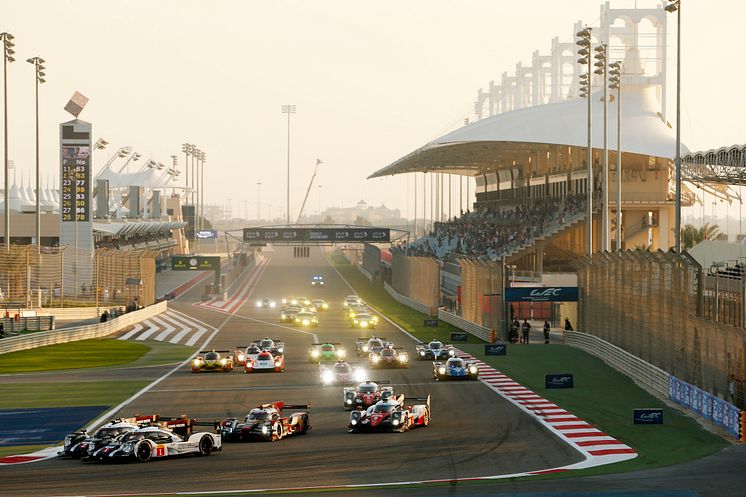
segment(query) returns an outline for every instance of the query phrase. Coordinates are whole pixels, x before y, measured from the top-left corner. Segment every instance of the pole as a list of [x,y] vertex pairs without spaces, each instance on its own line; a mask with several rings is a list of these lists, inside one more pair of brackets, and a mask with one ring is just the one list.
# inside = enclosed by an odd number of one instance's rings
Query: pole
[[6,252],[10,253],[10,228],[9,183],[8,150],[8,119],[7,96],[7,44],[4,43],[4,54],[3,58],[4,74],[3,80],[4,84],[4,152],[4,222],[4,240]]
[[422,210],[423,216],[423,236],[427,235],[426,234],[427,228],[426,215],[427,217],[426,204],[426,174],[427,173],[423,172],[423,187],[422,198],[423,206]]
[[452,217],[451,206],[452,208],[452,175],[448,173],[448,218],[449,222]]
[[602,227],[603,231],[602,236],[602,251],[608,251],[610,243],[609,220],[609,203],[608,180],[609,173],[608,156],[608,56],[608,45],[605,45],[604,52],[603,84],[604,90],[604,102],[603,113],[604,123],[603,127],[604,153],[602,195],[603,196]]
[[413,234],[415,241],[417,237],[417,187],[416,174],[415,174],[413,183],[414,185],[414,219]]
[[616,195],[617,199],[616,226],[617,252],[621,252],[622,230],[622,176],[622,163],[621,156],[622,154],[621,139],[621,72],[620,70],[619,81],[617,89],[617,156],[616,158],[617,162],[616,166],[617,172],[617,190]]
[[682,2],[678,2],[677,15],[677,69],[676,116],[676,149],[675,162],[676,182],[675,193],[676,197],[675,230],[675,248],[676,252],[681,253],[681,154],[681,18]]
[[38,65],[37,68],[37,76],[35,79],[35,112],[36,116],[35,129],[35,134],[36,142],[35,146],[36,160],[36,193],[35,197],[36,217],[36,234],[37,254],[41,253],[40,249],[41,245],[40,212],[40,171],[39,148],[39,88]]
[[464,179],[462,175],[459,175],[459,212],[462,213],[464,209],[463,208],[464,204],[463,203],[463,179]]
[[290,142],[290,113],[288,110],[287,115],[287,198],[286,202],[287,216],[287,225],[290,225]]
[[[257,219],[258,223],[261,218],[261,202],[261,182],[257,182],[258,191],[257,198]],[[248,218],[248,213],[247,216]]]
[[586,240],[587,246],[587,256],[590,257],[593,251],[592,243],[593,241],[592,231],[593,193],[593,172],[592,133],[592,60],[590,46],[589,44],[588,49],[589,53],[588,58],[588,93],[587,98],[588,100],[587,111],[587,206]]
[[200,230],[204,230],[205,226],[204,225],[204,164],[205,160],[203,155],[201,162],[201,176],[200,183],[201,187],[200,192],[200,199],[199,203],[200,207]]

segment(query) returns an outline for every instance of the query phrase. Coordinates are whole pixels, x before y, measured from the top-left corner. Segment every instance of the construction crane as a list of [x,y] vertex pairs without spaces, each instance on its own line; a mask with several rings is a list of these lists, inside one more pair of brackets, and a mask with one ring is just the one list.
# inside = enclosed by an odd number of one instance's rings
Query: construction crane
[[318,166],[323,162],[317,158],[316,163],[313,174],[311,178],[304,198],[302,203],[296,223],[297,224],[299,223],[305,206],[318,170]]

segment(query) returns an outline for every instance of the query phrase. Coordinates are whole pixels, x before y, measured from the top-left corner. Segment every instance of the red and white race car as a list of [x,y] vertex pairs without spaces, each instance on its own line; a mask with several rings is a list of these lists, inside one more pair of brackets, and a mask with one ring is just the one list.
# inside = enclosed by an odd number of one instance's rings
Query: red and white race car
[[[251,410],[243,421],[236,418],[230,418],[223,420],[220,424],[220,432],[224,441],[250,441],[255,440],[276,441],[290,435],[299,434],[306,434],[311,428],[309,417],[310,406],[306,404],[302,405],[292,405],[281,402],[275,402],[270,404],[264,404]],[[294,412],[288,416],[283,415],[283,409],[296,409],[301,411]]]
[[262,372],[284,372],[284,355],[274,355],[268,351],[263,351],[256,355],[255,360],[251,357],[246,357],[246,362],[244,366],[245,373]]
[[[382,400],[371,406],[366,410],[356,410],[351,412],[348,430],[351,433],[363,431],[392,431],[403,432],[418,426],[428,426],[430,421],[430,397],[406,399],[404,394],[397,396],[391,397],[386,400]],[[417,404],[408,404],[407,401],[419,401],[425,403]]]

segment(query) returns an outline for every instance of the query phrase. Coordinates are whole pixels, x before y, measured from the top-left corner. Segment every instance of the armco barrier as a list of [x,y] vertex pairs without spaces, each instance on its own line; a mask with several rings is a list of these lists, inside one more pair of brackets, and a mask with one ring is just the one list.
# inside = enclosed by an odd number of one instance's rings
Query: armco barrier
[[564,331],[564,338],[565,344],[581,349],[601,359],[610,366],[626,375],[661,399],[668,399],[669,391],[669,373],[643,360],[616,346],[590,334],[576,331]]
[[400,294],[393,289],[389,284],[385,282],[384,285],[385,290],[398,302],[426,315],[430,315],[430,308],[426,304],[422,303]]
[[0,354],[2,354],[44,346],[107,336],[122,329],[159,314],[167,310],[167,300],[117,317],[106,322],[71,328],[34,333],[29,335],[0,339]]
[[438,318],[443,321],[471,334],[482,340],[489,342],[492,340],[492,330],[462,318],[453,313],[443,310],[439,310],[438,314]]
[[369,272],[364,268],[360,265],[356,265],[357,269],[370,281],[372,281],[373,278],[370,272]]

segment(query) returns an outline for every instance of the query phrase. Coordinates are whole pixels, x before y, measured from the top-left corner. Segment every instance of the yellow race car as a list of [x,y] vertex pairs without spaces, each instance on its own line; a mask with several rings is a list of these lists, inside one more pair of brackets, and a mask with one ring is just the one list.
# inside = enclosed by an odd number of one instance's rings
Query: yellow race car
[[[214,371],[223,372],[229,372],[233,370],[233,358],[230,354],[230,351],[218,351],[213,350],[209,351],[201,351],[197,357],[192,361],[191,368],[193,373]],[[221,354],[226,354],[225,356],[221,356]]]

